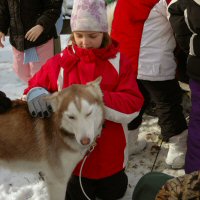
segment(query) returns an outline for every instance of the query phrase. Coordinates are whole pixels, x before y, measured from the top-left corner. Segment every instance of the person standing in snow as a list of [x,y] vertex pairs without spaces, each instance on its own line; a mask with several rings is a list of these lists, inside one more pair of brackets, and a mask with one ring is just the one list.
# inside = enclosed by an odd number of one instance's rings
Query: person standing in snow
[[130,61],[122,54],[119,51],[118,43],[112,40],[108,33],[108,25],[104,0],[74,0],[71,19],[71,27],[72,33],[68,46],[59,54],[48,60],[29,82],[29,86],[24,92],[27,96],[27,101],[31,115],[36,118],[38,116],[43,117],[49,116],[51,112],[45,102],[43,96],[74,84],[85,84],[96,79],[101,75],[102,79],[100,86],[103,93],[103,98],[105,106],[105,121],[101,136],[97,138],[97,144],[94,149],[87,158],[85,162],[81,161],[76,167],[68,183],[66,195],[66,200],[83,200],[87,199],[80,185],[79,179],[81,166],[84,162],[81,178],[84,191],[91,200],[97,199],[95,198],[114,200],[123,197],[126,191],[128,183],[128,179],[125,171],[125,167],[128,160],[127,149],[127,125],[132,119],[138,115],[143,103],[143,97],[139,90]]
[[200,155],[199,157],[200,149],[200,97],[200,71],[199,67],[200,63],[200,28],[199,30],[200,24],[200,0],[189,0],[191,1],[183,0],[178,0],[176,1],[172,1],[169,6],[168,10],[170,14],[169,19],[173,29],[175,33],[176,39],[180,47],[188,54],[187,65],[187,73],[189,76],[189,84],[191,92],[192,108],[191,108],[189,124],[188,133],[188,138],[186,158],[185,168],[185,172],[188,173],[198,170],[200,170]]
[[0,48],[4,48],[3,42],[5,39],[5,35],[8,34],[9,29],[10,42],[13,48],[14,60],[13,66],[14,70],[20,79],[27,83],[30,78],[37,72],[46,61],[46,60],[54,55],[54,47],[53,38],[57,38],[57,34],[55,24],[59,17],[60,17],[62,4],[63,0],[29,0],[27,1],[23,0],[19,1],[13,0],[0,0]]
[[[146,100],[149,95],[156,104],[156,113],[158,117],[158,123],[161,128],[161,135],[164,142],[169,142],[169,150],[166,159],[166,163],[173,168],[183,168],[185,161],[185,157],[187,137],[188,134],[186,121],[182,111],[181,100],[182,102],[182,93],[178,82],[175,78],[177,66],[174,57],[174,51],[176,44],[172,29],[167,17],[167,7],[170,0],[148,0],[144,1],[126,0],[118,0],[115,11],[112,27],[111,36],[120,43],[121,52],[125,53],[132,61],[132,65],[138,80],[142,92]],[[135,123],[134,120],[129,125],[129,131],[134,127]]]

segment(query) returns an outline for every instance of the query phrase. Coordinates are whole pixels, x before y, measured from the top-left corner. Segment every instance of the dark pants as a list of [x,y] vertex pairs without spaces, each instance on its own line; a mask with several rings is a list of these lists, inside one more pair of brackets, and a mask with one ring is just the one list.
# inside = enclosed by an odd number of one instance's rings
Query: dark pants
[[[186,129],[187,129],[187,124],[184,116],[183,111],[181,104],[182,100],[182,91],[177,80],[173,79],[175,80],[157,81],[153,81],[139,80],[139,86],[140,89],[144,97],[145,101],[149,102],[149,97],[155,102],[156,106],[156,113],[158,117],[158,123],[161,128],[161,134],[162,136],[164,141],[168,141],[170,137],[179,134]],[[142,115],[144,111],[144,108],[141,112]],[[141,88],[140,84],[143,84]],[[145,103],[144,105],[144,106],[148,103]]]
[[[128,180],[127,176],[124,171],[125,170],[123,170],[118,173],[106,178],[97,180],[93,179],[81,178],[84,191],[91,200],[95,200],[96,198],[97,197],[103,200],[116,200],[123,197],[127,189]],[[81,189],[79,181],[79,177],[73,175],[69,181],[68,183],[66,195],[65,200],[87,200],[87,199],[84,195]]]
[[143,115],[147,107],[150,103],[151,102],[151,98],[148,91],[145,88],[142,83],[138,80],[137,79],[138,86],[144,98],[144,103],[140,111],[139,115],[128,124],[128,130],[134,130],[136,129],[141,125],[142,121]]
[[190,114],[190,118],[188,132],[188,140],[186,157],[185,166],[185,171],[186,173],[190,173],[197,170],[200,170],[200,81],[190,79],[191,98],[192,102],[192,106]]

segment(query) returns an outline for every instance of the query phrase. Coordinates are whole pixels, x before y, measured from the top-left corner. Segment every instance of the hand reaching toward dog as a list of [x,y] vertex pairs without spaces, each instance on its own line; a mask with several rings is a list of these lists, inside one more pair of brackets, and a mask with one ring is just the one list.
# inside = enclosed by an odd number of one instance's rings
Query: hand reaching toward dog
[[0,33],[0,48],[3,48],[4,46],[2,42],[3,41],[5,41],[5,34],[1,32]]
[[39,116],[40,118],[49,117],[51,116],[52,108],[50,104],[48,102],[44,97],[50,95],[50,93],[46,90],[45,89],[40,87],[36,87],[36,88],[31,89],[27,95],[27,101],[30,114],[34,117],[35,117]]
[[44,29],[41,25],[37,25],[33,27],[26,33],[25,38],[26,39],[32,42],[35,42],[37,39],[41,34],[44,30]]

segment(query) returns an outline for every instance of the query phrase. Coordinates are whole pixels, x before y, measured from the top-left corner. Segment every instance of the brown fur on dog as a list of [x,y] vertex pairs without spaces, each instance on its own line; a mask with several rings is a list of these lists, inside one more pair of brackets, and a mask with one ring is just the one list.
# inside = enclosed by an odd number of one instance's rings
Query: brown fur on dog
[[[73,85],[61,91],[44,98],[52,105],[53,111],[52,116],[48,118],[35,118],[31,116],[28,109],[27,102],[20,100],[12,101],[12,107],[6,112],[0,115],[0,166],[16,171],[41,171],[44,176],[45,181],[49,194],[50,200],[64,200],[66,188],[66,185],[76,165],[84,156],[91,144],[92,146],[96,137],[101,133],[104,116],[104,108],[102,94],[101,90],[99,86],[100,80],[100,79],[85,85]],[[94,125],[94,129],[88,129],[90,124]],[[89,112],[89,117],[84,114]],[[95,110],[91,108],[95,106]]]

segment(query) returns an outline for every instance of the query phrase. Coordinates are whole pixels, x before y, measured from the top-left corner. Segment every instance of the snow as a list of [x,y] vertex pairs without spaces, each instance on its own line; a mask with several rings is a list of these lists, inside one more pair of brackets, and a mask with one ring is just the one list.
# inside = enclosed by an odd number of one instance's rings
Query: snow
[[[132,193],[136,184],[142,175],[152,170],[152,168],[155,158],[156,162],[153,170],[163,172],[175,176],[183,175],[185,171],[181,170],[175,170],[169,169],[166,165],[164,161],[166,157],[168,149],[168,144],[163,143],[160,149],[157,159],[156,158],[157,154],[159,148],[160,142],[158,138],[160,130],[157,124],[157,118],[145,115],[144,120],[140,129],[140,137],[145,139],[147,142],[147,147],[140,153],[136,155],[131,156],[128,164],[126,170],[129,180],[128,188],[126,193],[122,200],[128,200],[132,199]],[[0,200],[44,200],[48,199],[47,195],[48,196],[45,185],[42,179],[40,178],[39,173],[32,174],[23,172],[19,173],[9,171],[6,169],[0,168]],[[12,66],[12,49],[10,45],[7,37],[6,36],[5,47],[6,48],[0,49],[0,90],[5,92],[10,99],[21,98],[23,91],[26,87],[26,84],[22,82],[18,79],[13,71]],[[62,35],[61,39],[62,49],[67,42],[66,35]]]

